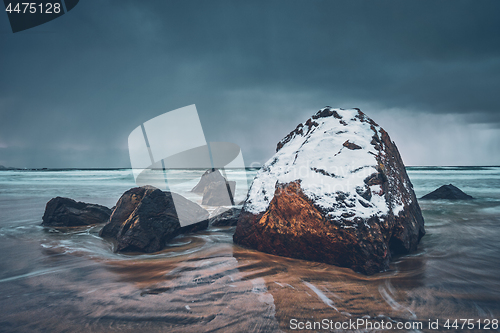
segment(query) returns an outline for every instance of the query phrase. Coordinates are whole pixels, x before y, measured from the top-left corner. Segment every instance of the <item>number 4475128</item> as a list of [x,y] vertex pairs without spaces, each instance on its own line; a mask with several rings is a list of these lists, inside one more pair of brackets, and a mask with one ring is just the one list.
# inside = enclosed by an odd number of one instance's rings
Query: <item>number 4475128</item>
[[61,3],[47,3],[43,4],[43,3],[38,4],[36,3],[14,3],[14,7],[12,3],[9,3],[6,8],[6,11],[10,13],[14,12],[19,13],[29,13],[33,14],[37,13],[42,14],[53,14],[53,13],[57,14],[61,12]]
[[448,319],[443,326],[447,329],[461,329],[459,330],[468,329],[484,329],[482,330],[494,329],[494,330],[498,329],[499,325],[498,319],[480,319],[476,320],[470,319],[456,319],[453,321]]

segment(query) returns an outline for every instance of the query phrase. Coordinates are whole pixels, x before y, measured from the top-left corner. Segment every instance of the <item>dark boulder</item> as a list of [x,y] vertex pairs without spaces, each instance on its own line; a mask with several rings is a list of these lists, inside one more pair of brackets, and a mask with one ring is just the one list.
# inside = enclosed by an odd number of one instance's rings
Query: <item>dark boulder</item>
[[420,198],[426,200],[435,200],[439,199],[456,200],[470,200],[475,198],[465,193],[455,186],[451,184],[447,185],[444,185]]
[[387,269],[392,255],[409,253],[416,250],[418,243],[425,233],[424,222],[414,191],[397,148],[385,131],[359,110],[332,109],[327,107],[321,110],[285,137],[277,146],[277,153],[257,172],[239,218],[233,239],[235,243],[272,254],[327,263],[349,268],[365,274],[373,274]]
[[234,226],[237,224],[239,216],[242,209],[233,207],[231,208],[219,207],[212,213],[208,223],[213,226]]
[[[100,233],[101,237],[113,239],[117,241],[115,252],[141,252],[152,253],[163,249],[167,242],[179,234],[193,232],[206,229],[208,225],[208,212],[196,204],[175,193],[165,192],[151,186],[144,186],[130,189],[124,193],[118,201],[108,224],[104,226]],[[184,222],[188,221],[186,227],[181,226],[176,207],[178,208],[183,217]],[[188,220],[191,219],[192,224]]]
[[52,199],[46,204],[46,208],[42,220],[43,220],[42,225],[56,227],[70,227],[83,226],[104,223],[108,222],[112,211],[107,207],[95,204],[91,204],[82,202],[78,202],[69,198],[57,197]]

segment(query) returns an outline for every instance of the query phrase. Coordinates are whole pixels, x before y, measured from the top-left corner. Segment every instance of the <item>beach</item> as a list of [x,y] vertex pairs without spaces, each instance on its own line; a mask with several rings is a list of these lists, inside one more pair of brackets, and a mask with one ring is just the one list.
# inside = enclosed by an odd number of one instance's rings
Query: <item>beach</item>
[[[369,276],[358,274],[349,269],[318,263],[274,256],[234,245],[232,239],[235,227],[212,227],[198,234],[177,236],[163,251],[152,254],[114,254],[112,244],[97,235],[102,226],[60,229],[46,228],[40,225],[46,202],[57,195],[112,207],[123,192],[135,186],[131,170],[0,170],[0,310],[0,332],[250,332],[297,331],[300,324],[319,322],[326,325],[309,331],[339,331],[334,324],[361,319],[373,325],[380,322],[422,324],[405,330],[431,332],[430,322],[437,322],[442,331],[447,319],[472,319],[475,329],[500,317],[500,167],[408,167],[407,171],[417,196],[421,197],[442,185],[451,183],[476,198],[469,201],[419,200],[425,222],[426,233],[414,254],[394,258],[388,271]],[[248,169],[244,171],[232,170],[232,176],[250,184],[257,170]],[[189,192],[197,181],[185,181],[178,192],[193,200],[200,199]],[[191,179],[190,170],[177,170],[178,179]],[[391,329],[357,327],[358,331],[395,331]],[[498,327],[490,322],[491,331],[498,331]]]

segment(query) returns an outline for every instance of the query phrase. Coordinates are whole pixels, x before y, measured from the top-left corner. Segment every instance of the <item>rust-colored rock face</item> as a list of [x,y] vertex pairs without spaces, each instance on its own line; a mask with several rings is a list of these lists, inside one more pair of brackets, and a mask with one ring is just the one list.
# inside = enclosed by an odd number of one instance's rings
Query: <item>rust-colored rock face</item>
[[266,213],[259,217],[246,216],[250,219],[254,218],[253,223],[241,224],[237,235],[244,233],[241,228],[245,226],[250,227],[242,243],[250,245],[254,244],[257,250],[277,255],[322,262],[342,266],[347,266],[359,271],[371,273],[376,272],[387,265],[389,258],[387,246],[379,227],[375,221],[368,221],[369,227],[363,225],[357,229],[344,229],[335,224],[329,222],[323,215],[302,192],[298,182],[292,182],[285,185],[281,184],[277,185],[275,194]]
[[398,151],[386,132],[360,111],[325,108],[294,130],[279,143],[276,155],[265,164],[255,178],[239,219],[233,239],[238,244],[272,254],[327,263],[349,268],[365,274],[373,274],[388,269],[391,255],[408,253],[415,250],[424,233],[424,221],[409,179]]

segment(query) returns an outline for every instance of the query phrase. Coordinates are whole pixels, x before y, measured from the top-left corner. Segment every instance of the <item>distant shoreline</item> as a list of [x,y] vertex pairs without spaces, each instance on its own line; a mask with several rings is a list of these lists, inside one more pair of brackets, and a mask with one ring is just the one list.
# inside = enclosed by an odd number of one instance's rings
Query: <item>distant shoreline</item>
[[[6,167],[0,166],[0,171],[109,171],[128,170],[132,170],[132,168],[24,168]],[[451,170],[458,169],[479,169],[477,170],[488,168],[499,168],[500,165],[484,165],[482,166],[406,166],[406,169],[414,169],[424,170],[426,169],[433,170],[438,168]],[[167,170],[181,170],[204,171],[208,169],[204,168],[171,168]],[[259,170],[261,167],[245,167],[245,170]],[[234,169],[236,170],[242,168],[225,168],[226,170],[230,170]],[[156,170],[160,171],[163,169],[160,168],[156,169],[149,169],[152,170]]]

